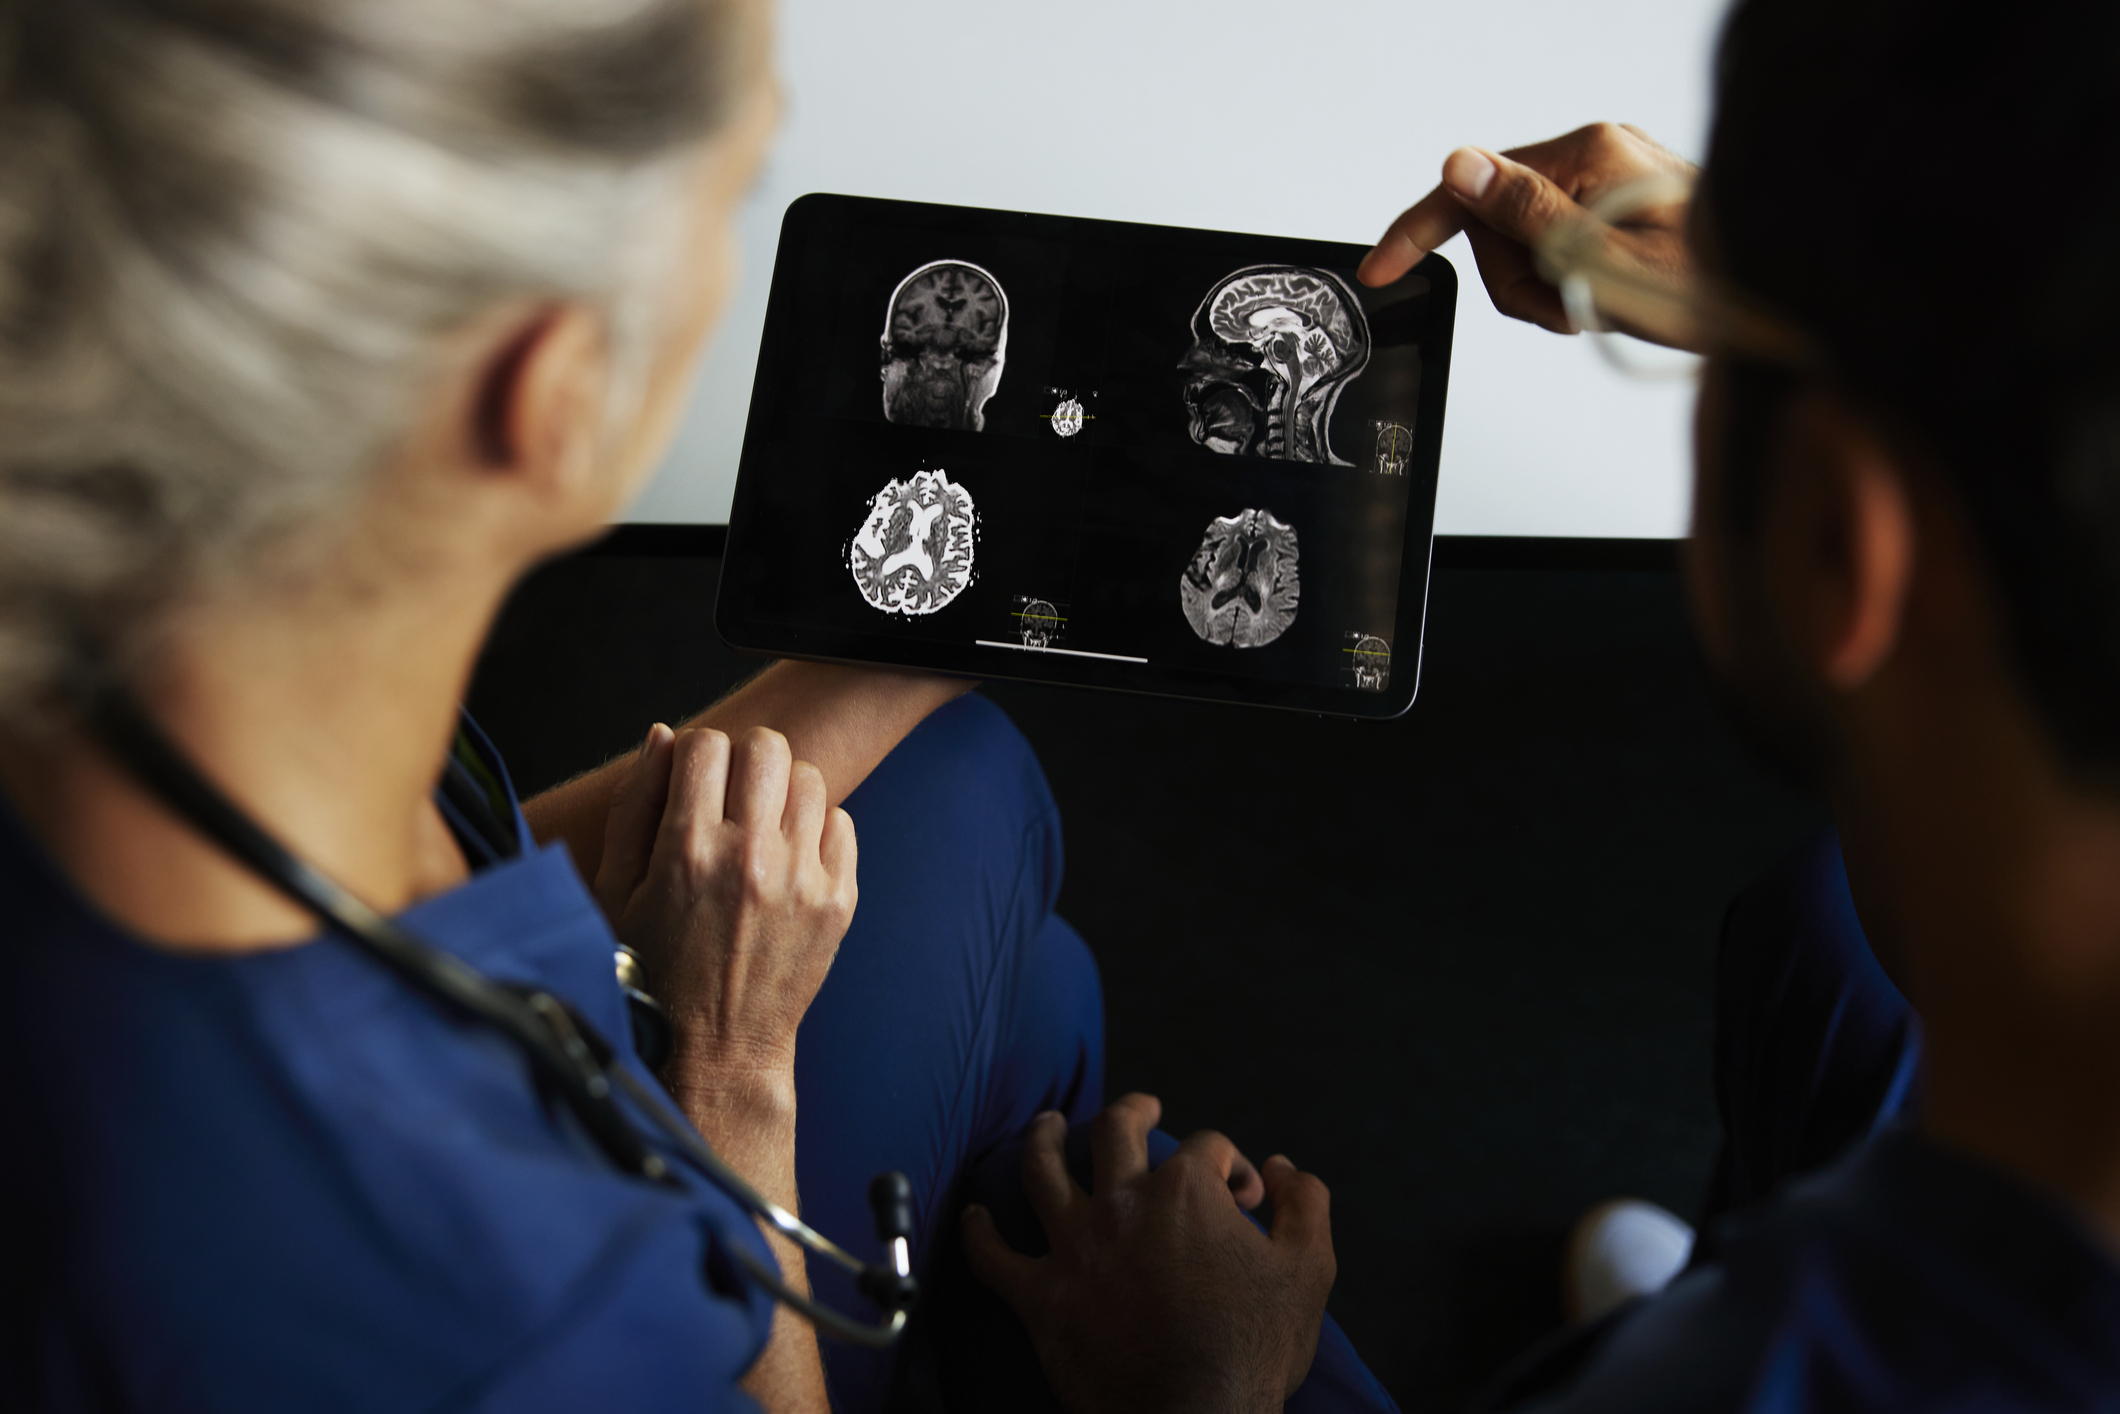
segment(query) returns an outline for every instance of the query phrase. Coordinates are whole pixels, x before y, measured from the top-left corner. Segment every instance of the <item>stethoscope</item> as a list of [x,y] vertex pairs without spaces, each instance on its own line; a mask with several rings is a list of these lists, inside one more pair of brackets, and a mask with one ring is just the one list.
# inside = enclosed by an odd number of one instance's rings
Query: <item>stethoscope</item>
[[[210,840],[344,937],[446,1006],[502,1032],[520,1048],[543,1087],[562,1101],[594,1142],[620,1170],[660,1185],[679,1186],[678,1178],[619,1105],[615,1091],[622,1091],[668,1141],[739,1205],[803,1248],[849,1271],[863,1295],[888,1314],[883,1321],[863,1323],[788,1288],[770,1258],[762,1259],[738,1242],[729,1246],[752,1280],[823,1331],[848,1342],[878,1349],[889,1346],[903,1330],[918,1289],[909,1267],[913,1193],[904,1174],[879,1174],[867,1190],[879,1237],[891,1253],[889,1267],[863,1262],[763,1195],[723,1163],[701,1136],[624,1066],[615,1065],[612,1045],[569,1005],[545,990],[504,985],[400,927],[286,849],[206,780],[121,687],[106,681],[80,686],[73,696],[94,739],[145,789]],[[640,988],[637,964],[620,948],[616,966],[638,1024],[659,1019],[660,1011]]]

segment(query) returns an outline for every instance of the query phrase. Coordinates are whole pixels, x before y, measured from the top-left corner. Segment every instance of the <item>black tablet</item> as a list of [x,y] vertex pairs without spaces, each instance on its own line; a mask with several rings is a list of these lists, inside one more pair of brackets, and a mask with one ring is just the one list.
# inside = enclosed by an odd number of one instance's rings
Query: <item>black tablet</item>
[[1396,285],[1371,291],[1353,277],[1363,246],[825,195],[796,201],[784,220],[730,521],[716,626],[734,647],[771,654],[1128,690],[1365,717],[1394,717],[1412,704],[1418,676],[1456,286],[1451,264],[1432,254]]

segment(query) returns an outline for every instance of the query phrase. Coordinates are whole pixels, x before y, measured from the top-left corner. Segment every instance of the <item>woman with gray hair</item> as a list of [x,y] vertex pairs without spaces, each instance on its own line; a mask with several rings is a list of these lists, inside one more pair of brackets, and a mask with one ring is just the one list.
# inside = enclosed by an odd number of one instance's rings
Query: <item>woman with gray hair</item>
[[[377,1408],[738,1403],[737,1380],[771,1407],[823,1408],[819,1347],[803,1322],[780,1320],[756,1279],[775,1259],[749,1215],[673,1151],[657,1184],[617,1170],[513,1048],[348,946],[149,787],[100,726],[130,720],[289,854],[443,953],[625,1034],[611,927],[637,948],[676,1025],[662,1079],[722,1159],[771,1199],[794,1209],[794,1040],[855,906],[855,834],[840,799],[958,684],[794,666],[774,668],[683,733],[657,728],[635,757],[516,810],[499,763],[454,705],[499,602],[529,564],[597,534],[657,460],[730,277],[732,213],[774,125],[766,8],[753,0],[14,1],[0,10],[0,771],[0,895],[10,1149],[0,1230],[9,1308],[27,1316],[0,1354],[8,1394],[29,1407]],[[800,1250],[779,1242],[785,1285],[807,1287]],[[995,928],[984,941],[1004,956],[1028,944]]]
[[[903,1169],[914,1197],[889,1204],[899,1274],[926,1269],[936,1223],[970,1162],[1052,1110],[1085,1121],[1101,1100],[1101,1002],[1087,949],[1057,916],[1058,818],[1034,756],[1002,716],[954,681],[779,663],[678,731],[657,725],[633,754],[518,807],[503,764],[456,705],[498,606],[528,566],[599,534],[659,458],[730,277],[733,215],[775,124],[765,0],[8,0],[0,11],[0,1059],[11,1080],[0,1100],[0,1303],[25,1314],[0,1344],[0,1398],[29,1407],[292,1409],[826,1407],[877,1409],[893,1375],[886,1355],[852,1346],[821,1356],[792,1211],[859,1247],[869,1174]],[[876,881],[855,920],[857,819]],[[889,1310],[905,1293],[888,1265],[863,1290]],[[851,1282],[831,1271],[825,1306],[861,1309]]]

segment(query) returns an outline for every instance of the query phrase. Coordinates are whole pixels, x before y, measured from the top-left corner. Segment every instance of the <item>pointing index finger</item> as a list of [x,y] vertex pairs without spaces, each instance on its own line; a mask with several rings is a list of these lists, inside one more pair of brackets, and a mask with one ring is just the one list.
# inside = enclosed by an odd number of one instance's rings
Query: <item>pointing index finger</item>
[[1390,284],[1411,270],[1426,255],[1464,229],[1469,218],[1463,205],[1446,187],[1439,185],[1397,218],[1358,268],[1357,276],[1364,284],[1374,287]]

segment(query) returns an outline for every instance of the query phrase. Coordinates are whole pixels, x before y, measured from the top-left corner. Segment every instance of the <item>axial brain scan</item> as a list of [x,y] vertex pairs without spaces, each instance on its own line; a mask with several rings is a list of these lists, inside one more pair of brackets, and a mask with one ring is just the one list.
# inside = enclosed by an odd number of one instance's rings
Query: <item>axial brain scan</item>
[[969,493],[939,470],[921,472],[904,481],[892,481],[871,500],[868,515],[848,548],[849,568],[864,599],[877,610],[908,615],[930,614],[948,605],[972,580],[976,536],[976,513]]
[[913,426],[984,431],[984,406],[997,390],[1005,364],[1009,313],[1007,295],[992,275],[977,265],[955,260],[938,260],[915,269],[899,283],[889,303],[881,345],[884,413],[889,422]]
[[1329,442],[1330,420],[1339,395],[1366,367],[1372,342],[1367,320],[1353,292],[1331,272],[1303,267],[1264,265],[1237,270],[1219,281],[1202,301],[1192,321],[1193,344],[1178,367],[1187,377],[1185,398],[1192,440],[1215,451],[1305,462],[1352,465],[1334,454]]
[[1299,597],[1297,536],[1294,529],[1264,510],[1247,509],[1232,517],[1217,518],[1209,525],[1200,546],[1180,580],[1181,607],[1196,634],[1207,643],[1247,648],[1263,646],[1277,639],[1295,620]]

